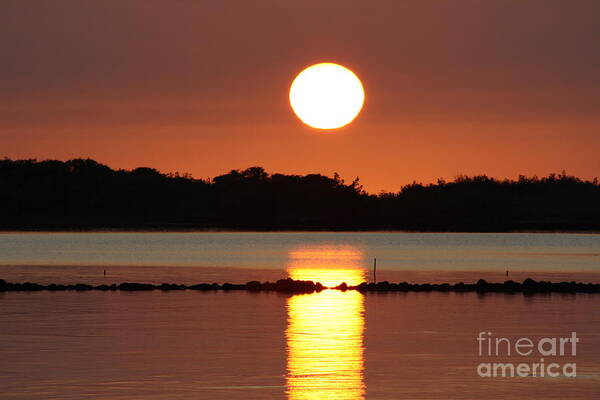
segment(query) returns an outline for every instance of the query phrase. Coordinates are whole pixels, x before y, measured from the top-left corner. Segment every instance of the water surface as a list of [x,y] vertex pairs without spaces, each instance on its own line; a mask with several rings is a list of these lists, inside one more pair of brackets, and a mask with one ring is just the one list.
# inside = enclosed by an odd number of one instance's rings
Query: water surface
[[[130,292],[0,292],[0,390],[6,399],[225,399],[352,400],[375,399],[586,399],[600,397],[600,295],[576,294],[527,295],[460,293],[363,293],[328,290],[295,296],[275,293],[174,291]],[[536,279],[598,281],[600,236],[556,234],[421,234],[389,233],[116,233],[0,234],[0,277],[12,281],[110,283],[129,281],[158,283],[237,282],[283,278],[310,279],[332,286],[344,282],[355,284],[372,279],[372,261],[378,257],[378,280],[426,282],[473,281],[481,277],[494,281],[505,280],[507,268],[512,280],[530,276]],[[538,362],[536,358],[478,356],[478,332],[492,332],[496,337],[519,338],[566,337],[575,331],[580,339],[577,356],[549,357],[546,362],[577,363],[577,377],[481,378],[476,369],[481,362]]]
[[[200,232],[196,233],[0,233],[0,275],[6,279],[64,283],[78,280],[90,283],[108,283],[129,280],[143,280],[160,283],[165,281],[185,283],[211,281],[239,283],[251,280],[280,279],[292,267],[302,264],[315,268],[337,270],[361,268],[370,271],[375,257],[378,261],[378,280],[428,282],[454,281],[484,278],[495,280],[505,279],[507,269],[512,279],[523,279],[529,276],[539,279],[596,280],[600,269],[600,234],[470,234],[448,233],[330,233],[320,232],[232,233]],[[103,270],[108,270],[108,277],[104,279]]]
[[[270,293],[225,292],[60,292],[10,293],[0,294],[0,379],[3,398],[12,399],[228,399],[471,399],[475,398],[582,399],[596,398],[600,393],[600,301],[596,295],[568,295],[532,296],[495,294],[415,293],[364,294],[328,290],[317,294],[287,296]],[[475,369],[482,360],[478,355],[476,336],[481,330],[512,338],[525,337],[566,336],[575,330],[581,340],[576,359],[577,378],[480,378]]]

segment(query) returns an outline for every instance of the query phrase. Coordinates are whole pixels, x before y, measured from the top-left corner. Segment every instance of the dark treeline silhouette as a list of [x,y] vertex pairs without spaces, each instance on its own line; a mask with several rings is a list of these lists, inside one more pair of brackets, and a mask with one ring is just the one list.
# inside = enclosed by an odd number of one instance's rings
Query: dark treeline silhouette
[[597,180],[587,182],[563,173],[542,178],[521,176],[518,180],[499,180],[483,176],[460,176],[451,182],[440,180],[434,184],[413,183],[405,186],[397,193],[367,194],[357,179],[347,185],[337,174],[333,178],[317,174],[300,175],[269,174],[261,167],[236,170],[209,180],[195,179],[186,174],[165,174],[151,168],[140,167],[130,171],[112,169],[88,158],[66,161],[0,160],[0,229],[91,229],[95,228],[168,229],[220,228],[227,229],[328,229],[336,230],[377,229],[460,231],[557,230],[600,230],[600,185]]

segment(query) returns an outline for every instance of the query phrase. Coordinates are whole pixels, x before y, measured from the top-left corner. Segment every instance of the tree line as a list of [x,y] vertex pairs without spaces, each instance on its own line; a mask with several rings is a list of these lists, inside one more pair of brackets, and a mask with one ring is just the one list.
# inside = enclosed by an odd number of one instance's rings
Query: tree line
[[517,180],[500,180],[485,176],[460,176],[449,182],[441,180],[431,184],[412,183],[404,186],[396,193],[369,194],[363,188],[358,178],[348,184],[336,174],[332,177],[316,174],[300,175],[270,174],[260,167],[237,170],[209,179],[195,179],[188,174],[162,173],[152,168],[142,167],[131,170],[115,170],[90,159],[74,159],[69,161],[0,159],[0,229],[94,229],[99,228],[156,229],[225,229],[374,230],[471,231],[548,230],[600,230],[600,185],[597,179],[589,181],[562,173],[540,178],[520,176]]

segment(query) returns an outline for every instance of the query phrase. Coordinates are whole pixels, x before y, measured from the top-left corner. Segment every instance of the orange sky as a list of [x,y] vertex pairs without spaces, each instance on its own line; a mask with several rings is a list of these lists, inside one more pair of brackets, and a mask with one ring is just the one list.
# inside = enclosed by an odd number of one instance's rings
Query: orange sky
[[[565,171],[588,179],[600,175],[600,30],[598,1],[508,0],[474,0],[284,1],[116,0],[97,2],[4,0],[0,17],[0,156],[15,158],[57,158],[90,157],[116,168],[150,166],[165,171],[191,172],[195,177],[210,177],[235,169],[259,164],[271,172],[332,174],[336,171],[349,181],[358,175],[369,191],[394,190],[413,180],[431,182],[442,176],[448,180],[461,173],[509,177]],[[366,106],[355,122],[333,134],[324,134],[302,125],[292,113],[287,99],[290,82],[303,67],[322,61],[338,62],[352,69],[362,80],[366,90]]]

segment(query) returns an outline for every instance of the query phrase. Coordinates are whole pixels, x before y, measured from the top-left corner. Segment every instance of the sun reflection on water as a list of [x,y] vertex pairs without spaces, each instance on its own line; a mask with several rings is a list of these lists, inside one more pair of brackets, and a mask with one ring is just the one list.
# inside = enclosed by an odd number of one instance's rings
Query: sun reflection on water
[[349,246],[319,246],[290,251],[288,256],[290,260],[287,267],[288,274],[292,279],[299,280],[312,280],[320,283],[327,287],[333,287],[345,282],[349,285],[357,285],[365,280],[365,271],[363,268],[363,254],[359,249]]
[[[287,389],[288,399],[293,400],[363,399],[365,388],[363,380],[363,367],[364,297],[359,291],[349,291],[326,290],[318,293],[291,296],[287,301],[288,327],[286,331],[287,349]],[[326,286],[335,286],[343,282],[354,285],[364,281],[365,273],[361,265],[362,253],[355,249],[346,247],[342,248],[322,247],[290,252],[289,275],[294,279],[306,279],[320,282]]]

